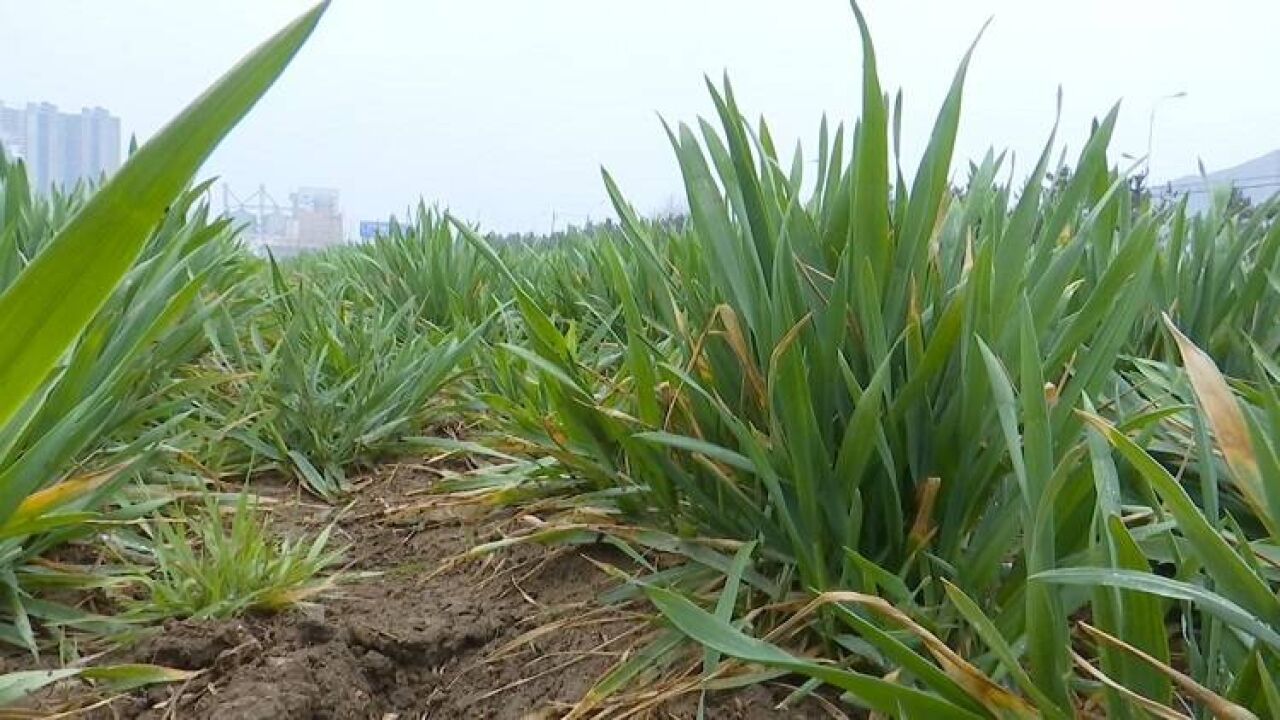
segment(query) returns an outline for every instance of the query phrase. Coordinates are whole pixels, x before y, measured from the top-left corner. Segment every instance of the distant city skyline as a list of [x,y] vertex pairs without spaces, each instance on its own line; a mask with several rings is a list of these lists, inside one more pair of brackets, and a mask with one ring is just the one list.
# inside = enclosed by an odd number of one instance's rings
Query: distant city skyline
[[44,101],[29,101],[22,105],[9,106],[0,98],[0,143],[7,154],[23,159],[28,169],[29,183],[41,193],[54,186],[70,188],[80,181],[90,181],[115,172],[121,164],[121,120],[102,107],[83,107],[78,113],[61,111],[56,104]]
[[[264,182],[283,201],[289,189],[305,185],[340,188],[346,217],[374,221],[417,205],[420,197],[488,230],[519,232],[613,216],[598,170],[605,165],[631,203],[644,212],[660,211],[684,187],[659,117],[673,124],[716,115],[702,80],[730,74],[741,109],[753,120],[765,116],[785,163],[798,139],[812,160],[820,118],[851,123],[860,110],[861,45],[847,0],[781,3],[764,0],[653,0],[649,2],[382,0],[334,3],[309,45],[269,94],[216,152],[202,173],[248,190]],[[1272,35],[1280,20],[1280,2],[1232,0],[1208,4],[1185,0],[860,0],[875,41],[884,92],[904,91],[900,162],[907,176],[916,168],[957,64],[987,19],[994,18],[972,58],[957,139],[953,178],[990,148],[1012,151],[1004,170],[1025,178],[1054,124],[1059,85],[1064,97],[1057,144],[1074,160],[1093,121],[1123,99],[1111,152],[1115,162],[1153,150],[1152,179],[1160,181],[1195,173],[1197,158],[1211,168],[1232,166],[1280,146],[1280,95],[1268,91],[1280,54]],[[311,4],[313,0],[193,2],[47,0],[0,0],[0,17],[14,28],[0,45],[0,92],[16,99],[41,98],[69,107],[103,105],[122,117],[125,131],[145,140],[243,54]]]

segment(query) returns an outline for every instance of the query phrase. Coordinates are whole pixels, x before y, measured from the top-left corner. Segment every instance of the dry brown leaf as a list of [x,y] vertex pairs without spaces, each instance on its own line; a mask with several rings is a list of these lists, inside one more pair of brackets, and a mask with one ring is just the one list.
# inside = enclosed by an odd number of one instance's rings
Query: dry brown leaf
[[1145,662],[1167,676],[1184,692],[1208,709],[1216,717],[1231,720],[1258,720],[1256,715],[1249,710],[1226,699],[1200,684],[1190,677],[1171,667],[1145,652],[1115,637],[1084,622],[1080,622],[1079,626],[1084,632],[1095,640],[1111,645]]
[[1180,332],[1166,313],[1162,318],[1179,348],[1183,363],[1200,406],[1207,416],[1217,445],[1225,460],[1238,488],[1259,517],[1269,517],[1262,491],[1257,462],[1245,419],[1233,393],[1212,359]]

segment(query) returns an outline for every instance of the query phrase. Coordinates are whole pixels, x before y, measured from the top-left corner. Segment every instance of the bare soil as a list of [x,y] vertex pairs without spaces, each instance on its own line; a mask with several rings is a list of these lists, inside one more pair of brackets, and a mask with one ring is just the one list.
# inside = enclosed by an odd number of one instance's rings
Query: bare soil
[[[427,468],[403,465],[383,469],[369,480],[353,506],[339,510],[295,495],[296,489],[282,485],[254,487],[254,491],[274,498],[275,527],[283,533],[314,532],[338,517],[334,541],[349,546],[350,574],[369,573],[341,585],[309,607],[273,616],[255,616],[229,621],[174,621],[114,659],[204,671],[186,684],[152,688],[91,709],[89,717],[200,720],[402,720],[425,718],[541,719],[566,717],[594,684],[623,658],[641,648],[654,629],[645,609],[603,606],[598,596],[616,586],[591,560],[627,567],[626,557],[606,546],[570,548],[514,547],[478,560],[452,561],[477,543],[494,538],[511,518],[466,505],[443,505],[425,494],[433,477]],[[705,717],[750,720],[831,716],[831,706],[819,698],[782,711],[774,708],[788,694],[785,687],[754,686],[710,695]],[[624,700],[604,701],[581,717],[694,718],[699,700],[687,681],[678,695],[672,682],[646,691],[642,684],[627,690]]]

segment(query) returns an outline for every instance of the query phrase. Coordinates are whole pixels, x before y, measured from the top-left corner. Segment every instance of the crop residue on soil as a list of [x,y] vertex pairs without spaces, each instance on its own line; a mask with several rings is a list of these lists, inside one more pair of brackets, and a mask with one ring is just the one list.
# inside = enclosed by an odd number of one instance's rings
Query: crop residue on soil
[[[402,467],[382,473],[361,491],[357,505],[342,512],[334,538],[350,546],[351,573],[375,573],[344,584],[312,607],[271,617],[255,616],[233,621],[175,621],[127,652],[125,659],[205,672],[185,684],[157,687],[117,701],[93,713],[98,717],[201,720],[358,720],[392,718],[561,718],[650,629],[644,616],[628,610],[602,606],[596,598],[615,584],[587,556],[625,567],[625,558],[610,548],[515,547],[478,561],[442,564],[492,535],[492,525],[461,512],[399,513],[394,509],[423,504],[424,474]],[[805,711],[773,709],[784,694],[755,687],[716,696],[707,709],[708,718],[773,718],[817,715],[810,703]],[[324,526],[334,512],[325,506],[279,498],[276,526],[287,532]],[[654,700],[634,717],[694,717],[697,697]],[[287,490],[258,487],[258,493],[282,495]],[[586,717],[613,717],[598,708]]]

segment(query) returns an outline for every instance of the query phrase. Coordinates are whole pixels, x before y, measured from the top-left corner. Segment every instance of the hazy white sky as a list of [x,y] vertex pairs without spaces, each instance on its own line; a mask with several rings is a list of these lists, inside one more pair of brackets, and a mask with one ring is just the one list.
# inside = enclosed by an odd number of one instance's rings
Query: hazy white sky
[[[245,195],[262,183],[283,203],[290,188],[303,185],[337,186],[349,221],[381,218],[425,197],[495,230],[537,229],[609,214],[597,169],[605,164],[641,210],[659,210],[681,191],[676,166],[657,117],[687,121],[713,113],[701,76],[729,71],[744,112],[767,117],[781,141],[813,143],[821,113],[847,121],[857,114],[860,52],[851,11],[843,0],[335,0],[323,24],[278,85],[220,149],[207,167]],[[1152,166],[1157,179],[1194,173],[1198,156],[1210,169],[1228,166],[1280,147],[1280,95],[1274,88],[1280,62],[1280,1],[1263,0],[864,0],[887,90],[905,90],[904,155],[918,154],[958,60],[986,18],[995,17],[970,68],[957,160],[980,155],[989,145],[1016,151],[1020,172],[1028,166],[1052,125],[1057,85],[1065,91],[1062,140],[1077,150],[1093,117],[1124,101],[1114,152],[1145,153],[1152,104],[1161,96],[1184,90],[1188,96],[1159,105]],[[7,103],[47,100],[69,109],[101,104],[122,118],[126,130],[145,138],[251,47],[310,4],[308,0],[0,0],[0,99]]]

